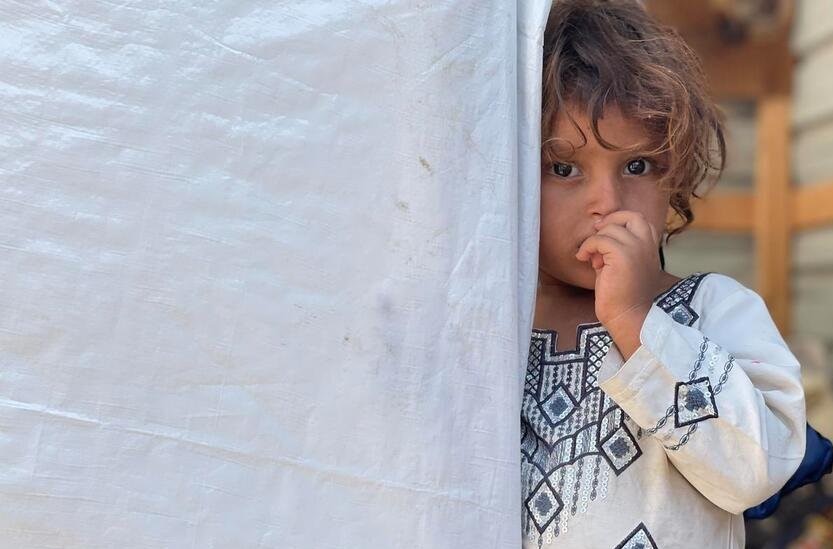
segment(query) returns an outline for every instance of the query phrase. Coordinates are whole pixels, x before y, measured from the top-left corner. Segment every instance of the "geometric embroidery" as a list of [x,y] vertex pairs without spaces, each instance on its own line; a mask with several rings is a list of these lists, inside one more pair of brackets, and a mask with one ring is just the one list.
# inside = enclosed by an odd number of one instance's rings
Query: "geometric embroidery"
[[546,479],[543,479],[526,503],[526,506],[532,518],[539,533],[543,533],[552,521],[561,510],[563,506],[555,491]]
[[609,435],[601,443],[603,454],[607,459],[611,466],[618,475],[639,457],[642,453],[634,438],[626,428],[621,427]]
[[686,304],[681,303],[675,306],[669,313],[672,318],[677,322],[683,325],[690,326],[696,319],[696,313]]
[[611,337],[599,323],[581,325],[578,330],[578,349],[556,352],[557,334],[554,330],[533,329],[522,407],[522,427],[521,454],[524,507],[524,529],[528,536],[548,539],[560,535],[573,515],[585,511],[592,502],[606,496],[609,474],[619,475],[642,454],[632,433],[633,422],[598,386],[597,373],[612,343]]
[[719,417],[713,391],[708,377],[703,377],[687,382],[678,382],[675,387],[675,424],[677,428],[712,418]]
[[[665,417],[660,419],[656,426],[649,431],[654,434],[673,413],[675,417],[675,423],[677,427],[688,425],[686,433],[682,435],[677,443],[670,446],[662,444],[667,450],[676,451],[686,444],[698,427],[697,423],[705,419],[718,417],[718,412],[714,396],[721,392],[733,367],[735,359],[729,354],[716,387],[712,388],[708,377],[693,379],[702,365],[706,350],[709,346],[709,340],[704,336],[699,355],[692,370],[689,374],[689,382],[680,382],[675,385],[674,403],[669,408]],[[712,358],[720,351],[720,346],[712,344],[713,351]]]
[[613,549],[659,549],[652,537],[643,523],[640,523],[635,530],[633,530],[624,540]]
[[691,326],[700,317],[690,306],[691,299],[700,283],[708,273],[695,273],[690,276],[683,279],[676,284],[666,292],[657,298],[656,304],[668,314],[677,322],[686,326]]
[[552,425],[556,425],[568,416],[574,409],[576,404],[564,387],[559,386],[546,400],[539,405],[542,411]]
[[[521,453],[524,533],[540,543],[549,543],[567,529],[570,519],[578,513],[584,513],[593,502],[606,497],[611,480],[624,473],[642,454],[635,434],[640,427],[598,387],[598,371],[612,344],[612,338],[600,323],[582,324],[577,329],[576,349],[568,351],[555,351],[558,335],[554,330],[532,329],[524,389],[521,419]],[[655,299],[655,303],[681,323],[693,323],[699,317],[689,306],[692,296],[704,275],[697,273],[682,280]],[[647,529],[636,529],[629,538],[634,544],[620,547],[636,548],[642,542],[645,549],[654,546]],[[717,411],[712,402],[712,408],[696,408],[699,414]],[[693,419],[686,415],[682,421]]]

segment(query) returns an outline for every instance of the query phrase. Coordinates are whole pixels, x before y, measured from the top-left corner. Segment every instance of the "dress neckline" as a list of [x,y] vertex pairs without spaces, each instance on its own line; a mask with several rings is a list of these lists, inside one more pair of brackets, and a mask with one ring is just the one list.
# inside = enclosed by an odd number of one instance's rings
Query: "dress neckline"
[[[559,334],[557,330],[548,328],[532,328],[532,332],[543,334],[551,334],[553,338],[553,348],[555,355],[574,354],[579,353],[581,349],[581,338],[584,331],[594,328],[599,327],[606,331],[603,327],[601,322],[588,322],[576,324],[575,347],[569,349],[557,350],[557,346]],[[655,304],[665,297],[673,292],[687,280],[701,274],[702,273],[692,273],[687,276],[682,278],[660,293],[654,298],[653,303]]]

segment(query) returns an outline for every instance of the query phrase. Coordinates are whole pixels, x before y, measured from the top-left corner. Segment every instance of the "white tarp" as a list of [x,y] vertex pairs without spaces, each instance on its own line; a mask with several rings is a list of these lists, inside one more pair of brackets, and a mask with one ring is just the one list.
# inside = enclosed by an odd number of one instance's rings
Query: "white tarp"
[[516,548],[520,546],[519,407],[537,272],[537,235],[541,36],[549,0],[240,1],[34,1],[0,3],[0,92],[2,98],[0,392],[0,548]]

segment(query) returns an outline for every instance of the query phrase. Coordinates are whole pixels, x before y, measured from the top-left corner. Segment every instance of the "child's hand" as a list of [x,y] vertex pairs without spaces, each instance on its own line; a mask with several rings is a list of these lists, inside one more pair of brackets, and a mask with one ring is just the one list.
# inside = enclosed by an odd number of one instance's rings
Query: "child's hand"
[[595,311],[599,320],[609,331],[625,357],[629,356],[639,345],[639,333],[661,282],[662,272],[659,261],[659,236],[641,213],[622,210],[606,216],[594,225],[598,233],[584,240],[576,256],[577,260],[590,262],[596,272],[595,293]]

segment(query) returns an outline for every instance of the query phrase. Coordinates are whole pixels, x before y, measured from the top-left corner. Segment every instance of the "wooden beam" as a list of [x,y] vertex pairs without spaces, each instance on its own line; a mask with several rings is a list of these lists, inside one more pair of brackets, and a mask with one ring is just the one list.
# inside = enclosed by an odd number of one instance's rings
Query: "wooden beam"
[[651,14],[665,24],[673,27],[683,35],[712,35],[716,30],[718,13],[709,2],[693,2],[689,0],[645,0],[646,7]]
[[[768,90],[768,76],[767,59],[771,48],[754,44],[731,46],[716,44],[712,42],[694,46],[706,72],[712,96],[718,99],[724,100],[758,98],[766,94]],[[693,38],[690,42],[696,42]]]
[[[755,229],[755,198],[752,193],[740,191],[716,192],[692,203],[695,216],[692,228],[701,230],[738,233],[751,232]],[[789,211],[790,227],[791,231],[805,230],[833,224],[833,180],[821,183],[811,184],[800,187],[793,186],[786,206]]]
[[758,278],[757,289],[767,303],[773,318],[781,333],[788,334],[790,329],[790,237],[791,215],[789,159],[790,149],[790,96],[786,94],[775,94],[758,100],[758,120],[755,195],[755,231],[756,271]]
[[694,221],[691,228],[703,230],[739,233],[753,232],[755,224],[754,214],[755,204],[754,196],[750,192],[730,191],[709,194],[701,200],[693,200]]
[[813,228],[823,225],[833,223],[833,181],[822,184],[797,187],[793,189],[791,209],[792,217],[792,228],[801,230]]
[[[689,0],[646,0],[646,7],[658,20],[676,29],[697,54],[707,75],[712,95],[719,99],[742,99],[759,98],[774,92],[779,93],[787,90],[778,74],[785,67],[782,52],[788,48],[792,14],[792,0],[782,0],[782,11],[774,26],[764,34],[750,31],[749,35],[740,43],[728,43],[719,30],[726,19],[727,11],[722,1],[696,2]],[[787,73],[787,85],[791,74]]]

